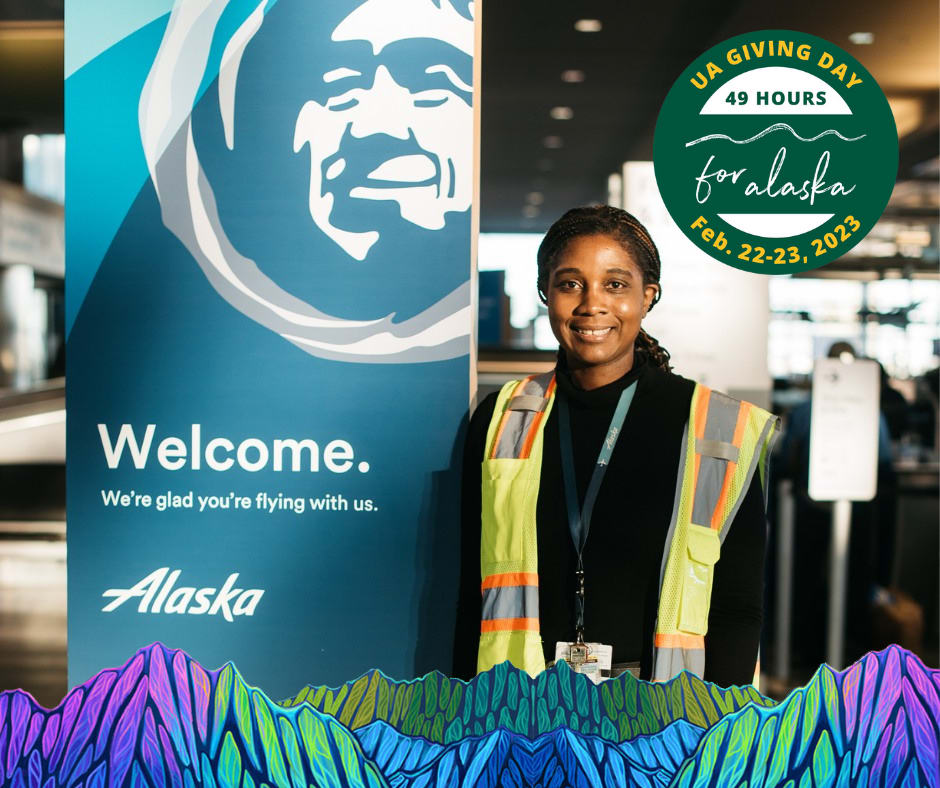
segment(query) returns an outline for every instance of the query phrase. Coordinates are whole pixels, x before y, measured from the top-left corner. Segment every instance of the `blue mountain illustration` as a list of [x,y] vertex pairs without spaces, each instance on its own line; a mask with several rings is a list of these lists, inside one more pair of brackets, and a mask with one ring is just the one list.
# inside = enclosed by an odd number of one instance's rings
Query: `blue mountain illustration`
[[627,785],[648,788],[666,786],[684,760],[693,752],[704,731],[680,719],[658,734],[641,737],[618,745],[597,736],[584,735],[569,729],[558,729],[531,740],[503,729],[446,746],[403,735],[385,722],[378,721],[358,730],[357,735],[364,752],[388,778],[392,788],[423,788],[429,786],[467,784],[486,788],[490,786],[558,786],[585,785],[610,787]]

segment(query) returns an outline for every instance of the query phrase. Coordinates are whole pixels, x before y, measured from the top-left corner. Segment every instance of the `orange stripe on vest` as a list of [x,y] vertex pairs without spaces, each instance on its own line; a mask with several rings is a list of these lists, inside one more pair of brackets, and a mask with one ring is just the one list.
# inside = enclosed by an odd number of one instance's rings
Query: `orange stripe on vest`
[[514,631],[525,630],[539,632],[539,618],[509,618],[503,619],[481,620],[481,633],[504,631]]
[[670,634],[666,633],[656,633],[654,636],[654,645],[658,648],[705,649],[704,636],[700,635],[695,635],[675,633]]
[[[499,445],[502,434],[511,412],[507,406],[502,415],[492,446],[491,453],[489,459],[495,458],[496,452]],[[511,395],[510,400],[518,394],[529,379],[529,377],[518,382]]]
[[538,573],[514,572],[489,575],[482,582],[482,589],[511,586],[538,586]]
[[[721,529],[721,517],[730,489],[731,481],[737,469],[737,462],[728,461],[726,468],[722,488],[711,519],[710,527],[714,530]],[[740,406],[732,441],[733,445],[737,448],[741,448],[744,432],[751,409],[750,403],[742,402]]]
[[[528,459],[542,420],[544,416],[544,410],[534,416],[521,451],[520,458],[524,459]],[[554,375],[546,392],[546,399],[550,398],[554,392],[556,383]]]

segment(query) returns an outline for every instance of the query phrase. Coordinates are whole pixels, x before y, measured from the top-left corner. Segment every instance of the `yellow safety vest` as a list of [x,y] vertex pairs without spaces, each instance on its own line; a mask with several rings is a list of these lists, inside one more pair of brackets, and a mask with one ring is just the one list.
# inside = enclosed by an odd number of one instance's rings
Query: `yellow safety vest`
[[[654,636],[653,681],[665,681],[685,669],[704,677],[705,659],[704,645],[714,570],[723,540],[757,468],[766,491],[766,464],[780,421],[769,412],[696,384],[682,441],[676,495],[661,568],[659,603]],[[481,564],[483,605],[477,671],[481,672],[506,660],[533,676],[546,669],[539,627],[536,511],[542,459],[544,426],[554,403],[556,385],[554,372],[507,383],[500,392],[488,430],[482,470],[482,519]]]

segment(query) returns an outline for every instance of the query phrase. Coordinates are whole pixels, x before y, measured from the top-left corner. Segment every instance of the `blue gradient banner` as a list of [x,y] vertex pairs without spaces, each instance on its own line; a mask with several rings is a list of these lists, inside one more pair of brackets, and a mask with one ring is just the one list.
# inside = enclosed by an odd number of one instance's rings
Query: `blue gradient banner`
[[291,693],[314,673],[329,684],[371,668],[406,676],[449,667],[456,593],[458,453],[469,394],[471,237],[474,185],[474,44],[478,29],[466,0],[379,0],[308,3],[301,0],[181,0],[161,16],[159,3],[136,16],[118,12],[123,2],[66,5],[66,59],[75,66],[66,80],[67,202],[69,685],[155,640],[173,643],[208,665],[234,658],[275,696]]

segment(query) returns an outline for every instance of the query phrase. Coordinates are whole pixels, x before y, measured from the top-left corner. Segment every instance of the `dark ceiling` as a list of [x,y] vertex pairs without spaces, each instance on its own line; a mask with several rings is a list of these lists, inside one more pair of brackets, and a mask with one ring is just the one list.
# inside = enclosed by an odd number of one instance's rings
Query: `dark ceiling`
[[0,19],[5,20],[27,21],[40,20],[56,20],[62,22],[64,10],[64,0],[0,0]]
[[[700,52],[731,36],[759,29],[788,29],[808,32],[836,42],[863,62],[890,96],[911,98],[921,114],[915,129],[902,140],[902,171],[937,155],[938,12],[936,0],[905,0],[904,9],[874,0],[791,0],[782,3],[763,0],[654,0],[643,2],[488,1],[484,5],[483,28],[481,227],[484,231],[542,231],[570,206],[607,199],[607,178],[630,159],[651,160],[653,132],[658,111],[673,81]],[[600,19],[604,28],[598,33],[578,33],[573,24],[584,17]],[[874,46],[854,46],[847,37],[858,30],[875,32]],[[560,75],[566,69],[583,69],[586,78],[582,84],[565,84]],[[549,113],[555,106],[571,107],[573,118],[553,121]],[[548,149],[543,143],[547,136],[561,136],[562,148]],[[532,191],[541,204],[525,208]]]
[[[672,0],[665,2],[623,3],[520,2],[484,3],[482,58],[482,127],[481,228],[485,231],[541,230],[570,206],[607,199],[606,178],[630,158],[650,158],[653,126],[661,104],[673,81],[739,6],[736,0]],[[537,216],[526,219],[522,214],[527,194],[535,191],[544,197]],[[573,26],[579,18],[598,18],[604,27],[598,33],[578,33]],[[584,71],[584,82],[577,84],[564,83],[560,74],[569,69]],[[548,113],[556,106],[571,107],[574,116],[568,120],[553,120]],[[561,148],[547,149],[544,142],[549,136],[561,137]]]
[[[933,0],[907,0],[904,10],[872,0],[791,0],[785,3],[756,0],[651,0],[644,2],[533,0],[484,0],[482,66],[481,230],[488,231],[541,231],[570,206],[606,199],[607,175],[618,171],[626,159],[651,159],[652,134],[658,110],[672,82],[689,62],[709,46],[732,35],[757,29],[797,29],[823,36],[850,51],[870,69],[888,93],[912,100],[920,113],[911,134],[902,139],[902,169],[937,155],[937,3]],[[0,0],[0,135],[63,129],[62,28],[63,0]],[[875,46],[852,46],[846,36],[859,29],[876,32]],[[574,23],[583,17],[601,20],[601,32],[576,32]],[[583,83],[565,83],[560,75],[567,69],[584,72]],[[558,121],[549,115],[553,107],[569,107],[572,118]],[[558,137],[553,148],[544,146],[546,137]]]

